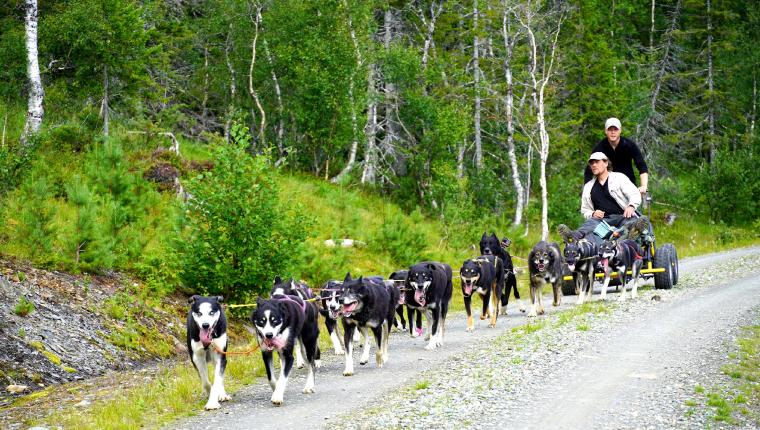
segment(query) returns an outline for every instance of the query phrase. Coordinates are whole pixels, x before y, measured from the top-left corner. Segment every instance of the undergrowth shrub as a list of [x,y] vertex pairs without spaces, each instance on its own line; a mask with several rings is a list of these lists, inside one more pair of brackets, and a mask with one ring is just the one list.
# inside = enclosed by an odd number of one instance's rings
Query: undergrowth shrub
[[381,225],[369,242],[370,249],[375,252],[388,254],[398,267],[408,267],[422,260],[427,246],[428,240],[425,234],[421,229],[417,228],[424,218],[418,209],[411,213],[409,217],[404,217],[400,211],[386,208],[382,219]]
[[182,239],[177,242],[181,267],[180,276],[186,286],[203,293],[223,295],[228,302],[247,300],[268,290],[275,275],[286,275],[300,264],[309,222],[298,207],[286,208],[280,201],[271,163],[265,156],[250,156],[244,143],[217,146],[215,153],[215,168],[199,175],[186,185],[191,197],[184,206],[184,230]]
[[695,206],[707,212],[712,220],[718,222],[724,222],[731,225],[748,224],[760,217],[760,203],[757,198],[760,194],[760,177],[752,173],[760,160],[760,155],[750,149],[719,152],[712,164],[703,164],[695,177],[689,193]]
[[21,205],[15,239],[27,249],[31,251],[30,256],[36,262],[44,266],[53,260],[52,252],[56,231],[54,220],[55,206],[51,203],[52,192],[46,176],[33,177],[23,185],[20,193]]

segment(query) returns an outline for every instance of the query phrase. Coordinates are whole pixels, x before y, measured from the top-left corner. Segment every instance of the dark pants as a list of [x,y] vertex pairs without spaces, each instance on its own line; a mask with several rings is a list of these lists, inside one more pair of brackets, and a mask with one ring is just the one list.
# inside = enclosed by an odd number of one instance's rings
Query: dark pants
[[606,222],[610,226],[619,228],[624,226],[626,227],[633,223],[637,220],[638,216],[635,215],[626,219],[622,214],[618,215],[611,215],[602,219],[590,218],[583,223],[578,229],[577,231],[582,233],[585,238],[596,243],[598,245],[602,244],[603,239],[593,233],[594,229],[599,225],[602,220]]

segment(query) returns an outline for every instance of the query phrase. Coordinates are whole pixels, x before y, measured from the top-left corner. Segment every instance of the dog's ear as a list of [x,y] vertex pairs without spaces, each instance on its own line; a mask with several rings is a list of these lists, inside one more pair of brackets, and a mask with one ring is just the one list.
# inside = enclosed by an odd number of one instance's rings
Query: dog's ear
[[431,271],[435,271],[436,270],[436,266],[432,263],[428,263],[427,266],[427,268],[431,270]]
[[347,272],[343,282],[344,282],[344,283],[352,280],[350,272]]
[[493,238],[497,241],[499,241],[499,240],[495,232],[492,232],[491,237]]
[[276,285],[282,283],[282,280],[279,275],[276,275],[274,281],[274,285]]
[[224,299],[223,296],[220,295],[216,296],[216,298],[217,302],[222,303]]
[[484,231],[483,236],[482,234],[481,240],[485,239],[487,236],[487,232]]
[[199,295],[194,295],[188,299],[188,303],[191,304],[192,304],[197,300],[201,298],[201,296]]

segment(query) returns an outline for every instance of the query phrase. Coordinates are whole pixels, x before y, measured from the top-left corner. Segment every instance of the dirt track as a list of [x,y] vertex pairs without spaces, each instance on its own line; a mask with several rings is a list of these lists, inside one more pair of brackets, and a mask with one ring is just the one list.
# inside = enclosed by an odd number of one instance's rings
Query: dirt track
[[[674,289],[672,297],[663,293],[663,301],[655,306],[650,298],[658,292],[646,289],[632,305],[636,315],[621,316],[622,325],[611,321],[600,339],[580,340],[572,346],[573,356],[557,362],[536,362],[538,368],[526,373],[526,379],[493,395],[502,406],[488,411],[489,416],[476,421],[481,428],[643,428],[655,426],[686,428],[691,426],[652,407],[652,402],[674,402],[666,395],[677,388],[693,389],[690,368],[722,363],[712,363],[727,333],[738,325],[757,324],[760,307],[760,280],[743,270],[732,275],[736,282],[719,281],[693,289]],[[424,351],[425,342],[399,333],[392,334],[389,361],[383,369],[376,368],[372,359],[367,366],[357,366],[354,377],[342,377],[343,362],[327,350],[322,355],[328,360],[316,375],[316,394],[301,395],[305,372],[300,369],[289,382],[283,406],[278,408],[270,404],[271,389],[264,380],[239,392],[218,411],[207,412],[169,426],[182,429],[219,428],[280,429],[285,428],[382,428],[411,426],[388,416],[394,415],[376,405],[405,404],[403,388],[424,375],[455,375],[457,367],[468,365],[459,357],[489,345],[490,340],[526,322],[526,317],[510,305],[509,316],[499,319],[498,329],[489,329],[480,320],[475,333],[466,333],[464,314],[452,315],[447,322],[444,346],[434,352]],[[680,266],[682,279],[692,272],[744,256],[760,255],[760,248],[756,247],[682,260]],[[443,413],[436,421],[435,411],[427,410],[424,415],[431,420],[418,428],[429,428],[437,422],[440,428],[454,428]],[[566,297],[561,308],[548,308],[549,315],[574,306],[575,297]],[[468,411],[464,409],[453,414],[464,418]],[[454,381],[441,383],[444,388],[457,385]],[[616,300],[617,294],[608,294],[608,300]]]

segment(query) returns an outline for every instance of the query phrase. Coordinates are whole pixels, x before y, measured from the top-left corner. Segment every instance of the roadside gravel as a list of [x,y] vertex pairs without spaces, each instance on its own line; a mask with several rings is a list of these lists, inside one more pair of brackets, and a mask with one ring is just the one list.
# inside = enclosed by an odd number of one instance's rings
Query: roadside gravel
[[[414,382],[379,399],[371,408],[337,417],[324,426],[330,428],[362,429],[559,428],[635,429],[730,427],[735,428],[757,428],[758,423],[746,422],[730,426],[710,421],[710,409],[697,410],[688,415],[686,401],[693,398],[696,385],[709,386],[727,378],[720,370],[735,342],[739,327],[759,323],[760,300],[744,300],[733,307],[712,307],[713,293],[728,289],[742,289],[738,297],[759,296],[760,254],[754,253],[708,265],[689,262],[681,266],[682,274],[679,287],[672,290],[645,290],[638,299],[610,305],[611,313],[578,315],[571,321],[561,325],[560,314],[545,318],[546,328],[524,335],[508,333],[495,339],[489,346],[468,352],[419,375]],[[667,315],[683,313],[678,307],[702,306],[705,310],[701,317],[688,314],[687,321],[671,320]]]

